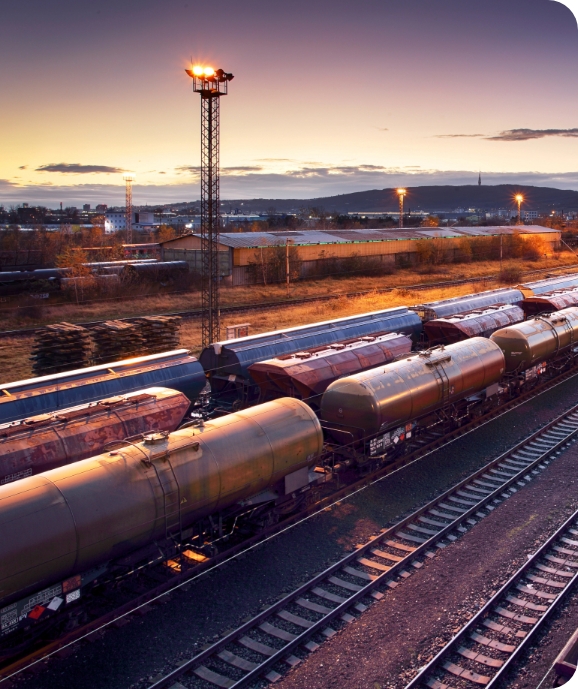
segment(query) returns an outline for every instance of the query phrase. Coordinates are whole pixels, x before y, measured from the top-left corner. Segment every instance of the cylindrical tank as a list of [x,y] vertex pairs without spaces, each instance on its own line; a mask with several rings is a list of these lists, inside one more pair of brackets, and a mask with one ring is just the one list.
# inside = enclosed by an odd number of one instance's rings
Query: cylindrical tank
[[200,428],[186,428],[168,435],[155,434],[146,441],[15,482],[0,487],[0,608],[6,602],[123,556],[168,536],[200,518],[230,507],[243,500],[274,486],[286,476],[312,464],[322,449],[323,437],[318,419],[307,405],[296,399],[283,398],[214,420]]
[[109,444],[155,431],[173,431],[177,429],[190,405],[190,401],[183,393],[166,388],[157,387],[144,390],[124,396],[119,396],[62,410],[55,413],[31,417],[14,423],[0,425],[0,485],[20,479],[100,454]]
[[547,361],[558,354],[567,350],[573,345],[578,344],[578,307],[572,307],[504,328],[493,333],[490,339],[496,343],[504,352],[507,372],[526,370],[537,363]]
[[321,417],[328,425],[345,431],[356,440],[370,437],[379,432],[417,419],[448,404],[482,391],[498,382],[503,374],[505,365],[503,354],[499,347],[488,339],[476,337],[465,341],[427,351],[390,364],[338,380],[331,384],[323,395],[321,406]]

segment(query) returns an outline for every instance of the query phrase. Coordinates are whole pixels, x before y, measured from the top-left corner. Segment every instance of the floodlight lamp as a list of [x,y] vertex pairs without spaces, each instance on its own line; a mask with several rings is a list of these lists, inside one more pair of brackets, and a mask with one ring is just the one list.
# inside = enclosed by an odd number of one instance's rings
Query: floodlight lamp
[[215,70],[211,67],[205,67],[202,71],[204,77],[207,78],[213,77],[215,74]]
[[396,190],[398,195],[401,196],[405,195],[407,193],[406,189],[400,188]]
[[204,72],[204,68],[200,65],[194,65],[192,71],[194,76],[198,77],[202,77]]
[[524,197],[520,194],[519,194],[515,196],[515,200],[519,203],[522,203],[524,201]]

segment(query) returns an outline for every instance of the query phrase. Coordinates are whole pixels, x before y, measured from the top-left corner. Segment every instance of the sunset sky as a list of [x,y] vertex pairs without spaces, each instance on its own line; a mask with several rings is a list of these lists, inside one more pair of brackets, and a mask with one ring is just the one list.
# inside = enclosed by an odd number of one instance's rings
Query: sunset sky
[[221,101],[221,198],[306,198],[402,184],[475,183],[480,168],[486,184],[504,182],[578,189],[578,29],[570,9],[549,0],[290,0],[227,0],[206,4],[193,0],[3,0],[0,6],[1,111],[0,203],[82,204],[123,203],[123,170],[135,173],[135,204],[189,201],[199,197],[197,168],[200,160],[200,100],[184,70],[192,60],[234,73],[229,95]]

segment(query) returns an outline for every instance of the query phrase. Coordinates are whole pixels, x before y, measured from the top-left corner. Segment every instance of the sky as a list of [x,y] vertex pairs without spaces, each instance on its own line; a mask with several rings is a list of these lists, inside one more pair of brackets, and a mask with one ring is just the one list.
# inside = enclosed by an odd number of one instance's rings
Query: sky
[[578,28],[571,10],[552,0],[290,0],[225,0],[208,4],[187,0],[5,0],[1,3],[0,82],[0,204],[79,205],[83,203],[123,204],[125,172],[134,173],[134,204],[156,204],[199,199],[200,99],[184,70],[193,62],[224,69],[236,76],[221,103],[221,198],[309,198],[400,185],[476,183],[480,169],[484,184],[511,183],[578,189]]

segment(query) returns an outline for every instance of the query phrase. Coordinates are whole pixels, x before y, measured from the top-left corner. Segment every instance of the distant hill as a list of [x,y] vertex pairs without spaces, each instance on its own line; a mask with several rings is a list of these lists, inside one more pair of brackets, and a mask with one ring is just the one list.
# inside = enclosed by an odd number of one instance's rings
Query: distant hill
[[[554,188],[518,185],[475,185],[447,186],[430,186],[406,187],[408,192],[405,202],[406,209],[434,212],[452,212],[458,209],[474,208],[486,211],[514,208],[516,204],[513,197],[520,192],[525,198],[523,209],[547,212],[553,210],[578,211],[578,191],[562,190]],[[233,208],[239,208],[244,212],[263,212],[273,207],[278,212],[293,212],[301,208],[317,207],[329,212],[336,211],[341,213],[356,212],[379,212],[396,211],[399,206],[394,188],[380,189],[333,196],[308,199],[252,199],[224,200],[224,205]]]

